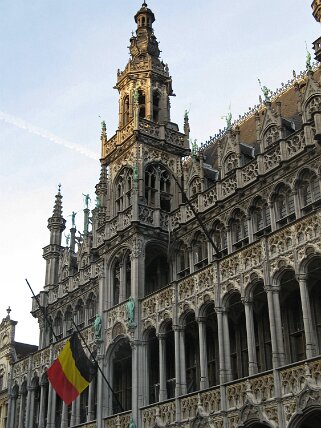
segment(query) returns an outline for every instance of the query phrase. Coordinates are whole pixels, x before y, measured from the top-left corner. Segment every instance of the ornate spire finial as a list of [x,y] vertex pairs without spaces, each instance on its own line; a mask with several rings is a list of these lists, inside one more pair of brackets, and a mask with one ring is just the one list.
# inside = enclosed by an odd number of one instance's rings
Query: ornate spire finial
[[5,318],[10,319],[10,312],[12,311],[10,307],[11,306],[9,306],[6,311],[7,313],[7,317]]
[[307,44],[305,41],[306,49],[306,53],[307,51],[306,58],[306,71],[309,72],[307,73],[312,72],[311,58],[311,54],[308,49]]
[[144,1],[142,5],[142,7],[147,7],[147,3]]
[[61,184],[59,184],[58,187],[58,192],[55,198],[55,202],[53,212],[53,216],[56,217],[62,217],[62,201],[61,188]]

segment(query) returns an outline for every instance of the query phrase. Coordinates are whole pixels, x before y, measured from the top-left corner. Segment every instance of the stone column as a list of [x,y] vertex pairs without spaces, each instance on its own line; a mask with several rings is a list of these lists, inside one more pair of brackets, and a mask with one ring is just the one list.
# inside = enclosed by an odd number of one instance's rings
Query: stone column
[[62,409],[61,426],[61,428],[67,428],[68,426],[68,407],[63,401]]
[[89,384],[88,399],[88,407],[87,422],[89,422],[93,420],[94,418],[94,404],[93,399],[94,401],[94,394],[95,382],[94,380]]
[[217,315],[218,331],[219,354],[219,370],[220,384],[222,384],[226,382],[225,354],[224,349],[224,337],[223,316],[223,309],[219,307],[216,307],[215,310]]
[[72,406],[71,413],[71,417],[70,426],[75,426],[76,424],[76,417],[77,409],[76,400],[74,400],[71,405]]
[[231,229],[230,225],[227,225],[226,229],[227,235],[227,243],[228,253],[229,255],[232,251],[232,242]]
[[181,328],[179,332],[180,352],[180,361],[181,381],[181,394],[183,395],[187,393],[186,376],[186,371],[185,350],[185,333],[184,328]]
[[173,325],[174,336],[175,348],[175,376],[176,380],[175,385],[175,397],[177,397],[182,394],[181,393],[181,382],[180,355],[180,327],[176,325]]
[[276,368],[280,366],[280,361],[278,349],[277,336],[275,320],[274,308],[273,303],[273,293],[272,288],[274,287],[269,286],[265,286],[264,289],[267,295],[268,305],[269,321],[271,338],[272,352],[272,358],[273,368]]
[[23,391],[20,395],[20,401],[19,418],[19,422],[18,427],[20,428],[24,428],[25,423],[26,405],[27,391]]
[[41,389],[40,394],[39,415],[39,428],[44,428],[45,426],[45,417],[47,410],[45,407],[45,401],[47,391],[46,390],[47,384],[45,383],[41,383],[40,385]]
[[228,312],[224,309],[223,316],[223,331],[224,349],[225,369],[226,377],[226,381],[228,381],[232,380],[231,356],[230,345],[229,325],[228,320]]
[[283,339],[282,328],[282,323],[280,303],[280,295],[279,297],[280,288],[275,286],[271,286],[272,291],[273,301],[274,312],[274,316],[276,332],[277,347],[278,351],[279,361],[279,365],[281,366],[285,364],[285,356]]
[[49,428],[56,428],[55,425],[55,421],[56,401],[56,393],[50,384],[49,385],[48,404],[47,420],[47,424],[46,427]]
[[255,336],[254,326],[253,311],[253,301],[250,299],[243,299],[243,303],[245,307],[246,326],[247,338],[248,353],[249,369],[249,376],[253,375],[258,372],[257,361],[256,349]]
[[16,407],[17,396],[12,394],[10,396],[9,402],[8,413],[7,424],[7,428],[13,428],[14,426],[14,421],[15,417]]
[[35,387],[28,387],[28,394],[27,413],[28,425],[26,425],[30,428],[33,428],[34,424],[34,416],[35,396]]
[[[103,410],[104,406],[103,401],[104,396],[103,395],[103,383],[104,381],[100,372],[98,371],[96,379],[97,397],[97,405],[96,424],[97,428],[102,428],[103,426]],[[99,365],[102,370],[103,370],[103,359],[104,357],[102,353],[103,351],[103,346],[98,347],[98,353],[96,358]],[[109,393],[109,391],[106,392]]]
[[208,364],[207,351],[206,328],[206,318],[204,317],[198,317],[197,322],[198,322],[199,338],[200,363],[200,389],[205,389],[209,387],[208,376]]
[[159,346],[159,382],[160,386],[159,397],[159,401],[165,401],[167,398],[167,390],[166,381],[167,377],[166,372],[166,342],[165,337],[166,337],[164,333],[160,333],[158,334]]
[[303,318],[305,335],[306,349],[306,358],[313,358],[316,354],[316,343],[313,325],[311,310],[310,297],[308,292],[307,283],[307,275],[298,275],[299,284],[301,300]]

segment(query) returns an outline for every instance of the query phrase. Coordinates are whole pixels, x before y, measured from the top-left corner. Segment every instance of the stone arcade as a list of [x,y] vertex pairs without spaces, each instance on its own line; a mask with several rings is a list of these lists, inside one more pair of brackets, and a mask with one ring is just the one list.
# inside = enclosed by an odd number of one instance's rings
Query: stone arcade
[[[101,175],[96,187],[97,207],[91,212],[85,210],[86,223],[92,215],[92,231],[85,227],[83,240],[76,245],[76,229],[72,226],[70,246],[61,246],[62,233],[65,228],[60,190],[56,196],[53,214],[49,220],[50,242],[44,249],[46,264],[45,286],[39,297],[50,317],[59,340],[55,341],[35,302],[32,313],[40,322],[40,350],[12,364],[7,428],[84,426],[116,428],[178,426],[182,427],[249,428],[269,427],[309,428],[321,426],[321,79],[319,67],[310,67],[201,148],[189,152],[189,115],[185,115],[183,132],[171,121],[169,97],[173,94],[168,66],[159,59],[159,46],[153,30],[154,15],[145,2],[135,16],[137,31],[130,39],[130,59],[124,71],[118,71],[116,88],[119,92],[119,127],[114,136],[107,138],[106,125],[102,124]],[[47,381],[46,371],[72,331],[71,318],[75,321],[93,350],[121,404],[120,410],[100,375],[69,408],[58,398]],[[180,180],[195,209],[201,216],[219,251],[214,251],[172,176]],[[92,326],[97,313],[102,316],[102,339],[98,341]],[[320,19],[320,0],[313,3],[315,17]],[[316,55],[321,44],[315,41]]]

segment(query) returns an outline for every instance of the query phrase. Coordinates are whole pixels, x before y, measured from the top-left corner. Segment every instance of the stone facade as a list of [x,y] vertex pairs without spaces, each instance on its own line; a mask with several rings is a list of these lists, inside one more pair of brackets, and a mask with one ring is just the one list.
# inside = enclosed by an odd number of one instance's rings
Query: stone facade
[[[200,148],[190,147],[188,113],[184,119],[183,133],[170,119],[170,97],[173,93],[168,66],[159,59],[158,43],[153,30],[154,14],[144,3],[136,15],[137,30],[130,40],[130,59],[124,71],[118,71],[116,88],[119,92],[119,127],[114,136],[107,138],[106,127],[102,122],[101,174],[96,189],[97,202],[92,214],[86,207],[84,235],[77,237],[74,225],[68,247],[60,245],[65,227],[60,189],[56,196],[53,214],[48,223],[51,243],[43,249],[47,267],[44,290],[38,296],[54,328],[54,335],[34,300],[32,311],[39,321],[40,335],[39,351],[13,364],[7,428],[73,426],[118,428],[167,426],[229,428],[246,427],[319,427],[321,419],[321,82],[319,66],[300,74]],[[46,370],[56,357],[73,329],[72,318],[78,326],[97,359],[113,390],[114,396],[99,374],[86,391],[67,408],[56,395],[47,380]],[[102,340],[96,339],[92,326],[96,313],[101,315],[103,322]],[[91,218],[92,230],[87,227]]]

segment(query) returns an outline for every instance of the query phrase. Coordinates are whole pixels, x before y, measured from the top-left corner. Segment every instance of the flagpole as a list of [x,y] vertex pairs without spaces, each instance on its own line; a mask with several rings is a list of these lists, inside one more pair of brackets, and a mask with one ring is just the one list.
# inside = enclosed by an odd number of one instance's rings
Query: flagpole
[[[119,408],[120,412],[123,412],[124,410],[117,396],[113,390],[105,375],[101,369],[98,362],[86,342],[86,341],[81,332],[76,324],[72,318],[72,323],[75,328],[77,332],[80,336],[84,344],[96,366],[102,377],[106,383],[111,392],[114,399],[116,403]],[[56,340],[57,341],[59,340],[56,335],[53,328],[52,324],[49,320],[45,311],[45,309],[40,303],[38,298],[35,294],[30,284],[26,278],[25,280],[31,292],[37,303],[39,308],[43,315],[50,328],[52,333]]]

